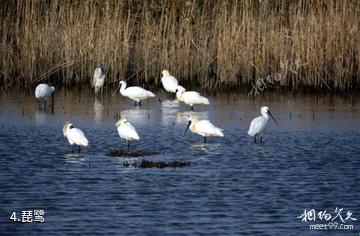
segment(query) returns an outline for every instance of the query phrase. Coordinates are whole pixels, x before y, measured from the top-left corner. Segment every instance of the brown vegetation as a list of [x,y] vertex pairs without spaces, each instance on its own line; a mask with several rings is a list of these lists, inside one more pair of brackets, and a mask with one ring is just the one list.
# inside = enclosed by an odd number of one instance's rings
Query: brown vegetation
[[148,161],[143,159],[142,161],[130,163],[128,161],[124,161],[123,164],[124,167],[147,168],[179,168],[190,167],[192,163],[188,162],[175,160],[167,162],[163,161]]
[[161,154],[158,152],[140,151],[133,151],[117,149],[112,149],[105,155],[113,157],[123,157],[127,158],[134,157],[138,157],[149,156],[157,155]]
[[108,82],[126,78],[142,68],[146,68],[131,79],[138,84],[146,82],[156,86],[160,83],[161,70],[166,68],[184,84],[189,84],[206,89],[224,88],[254,83],[258,78],[275,77],[278,85],[290,88],[306,87],[327,88],[342,90],[355,89],[360,83],[360,1],[354,0],[337,1],[333,0],[248,0],[238,1],[182,0],[178,1],[156,0],[132,1],[94,0],[90,1],[80,0],[44,0],[12,1],[0,0],[0,76],[5,86],[20,84],[31,85],[40,81],[49,81],[60,84],[88,84],[94,68],[97,63],[103,62],[108,70]]

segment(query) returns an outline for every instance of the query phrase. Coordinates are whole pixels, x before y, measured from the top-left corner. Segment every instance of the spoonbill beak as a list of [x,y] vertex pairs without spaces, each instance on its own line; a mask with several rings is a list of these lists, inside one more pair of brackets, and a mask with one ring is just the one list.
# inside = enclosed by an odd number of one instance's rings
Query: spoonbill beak
[[277,126],[278,126],[278,124],[274,117],[273,116],[269,110],[268,112],[269,114]]
[[184,137],[186,133],[191,124],[191,121],[188,121],[188,124],[184,132]]

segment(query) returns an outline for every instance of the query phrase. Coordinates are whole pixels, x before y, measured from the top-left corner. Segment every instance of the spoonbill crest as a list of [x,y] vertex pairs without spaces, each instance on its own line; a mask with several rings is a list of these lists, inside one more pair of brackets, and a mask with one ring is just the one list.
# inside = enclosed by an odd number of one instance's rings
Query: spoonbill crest
[[[162,73],[163,77],[162,75],[161,81],[163,86],[166,91],[172,93],[176,93],[176,89],[178,85],[178,81],[174,76],[170,75],[169,71],[167,70],[163,70]],[[172,95],[171,93],[170,99],[172,100]]]
[[124,81],[120,81],[119,85],[120,89],[120,93],[124,96],[129,98],[135,101],[135,107],[138,102],[140,107],[141,105],[141,100],[144,100],[151,97],[155,97],[155,94],[149,91],[137,86],[127,87],[126,89],[127,83]]
[[99,95],[98,94],[101,90],[101,94],[103,91],[103,87],[105,80],[105,69],[103,65],[104,64],[99,64],[94,71],[93,78],[91,82],[92,87],[96,88],[95,89],[95,95]]
[[260,110],[261,114],[262,115],[255,118],[251,121],[250,126],[248,131],[248,135],[255,138],[254,139],[255,143],[257,142],[257,137],[259,134],[260,138],[260,144],[262,141],[263,135],[266,129],[267,123],[269,119],[269,114],[271,118],[272,118],[276,125],[278,125],[277,121],[275,119],[272,115],[269,108],[267,106],[263,106]]
[[78,151],[80,154],[80,146],[88,146],[88,140],[85,136],[83,132],[79,129],[74,127],[72,123],[68,122],[67,121],[63,127],[63,136],[67,138],[70,145],[74,145],[74,144],[78,146]]
[[204,140],[204,144],[205,143],[207,142],[206,137],[211,136],[218,136],[223,137],[224,135],[222,131],[224,130],[215,126],[208,120],[200,120],[200,121],[193,117],[190,117],[186,128],[184,134],[184,136],[189,128],[190,128],[191,132],[203,136]]
[[140,139],[138,134],[135,128],[130,122],[125,119],[121,119],[117,121],[116,125],[119,136],[129,142],[127,147],[129,151],[130,148],[130,141],[134,140],[138,140]]
[[178,100],[183,102],[186,104],[191,106],[191,110],[193,111],[193,105],[196,104],[203,104],[208,105],[210,104],[208,99],[205,97],[201,96],[198,92],[194,91],[186,91],[184,87],[180,86],[177,86],[176,92],[176,96]]
[[44,102],[45,108],[46,111],[46,101],[48,98],[48,97],[52,96],[52,100],[54,99],[53,94],[55,90],[55,87],[47,85],[47,84],[42,83],[37,86],[35,90],[35,96],[38,101],[39,105],[39,110],[41,107],[41,102]]

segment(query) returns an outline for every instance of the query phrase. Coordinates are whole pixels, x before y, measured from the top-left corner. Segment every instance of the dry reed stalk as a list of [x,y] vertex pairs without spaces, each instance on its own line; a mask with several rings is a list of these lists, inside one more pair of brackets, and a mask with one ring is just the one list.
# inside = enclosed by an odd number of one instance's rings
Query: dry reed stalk
[[[273,1],[269,0],[219,1],[194,0],[172,1],[159,0],[129,1],[96,0],[92,1],[79,0],[51,1],[30,0],[26,1],[0,1],[0,78],[6,87],[18,84],[31,85],[38,82],[39,77],[54,83],[69,84],[87,84],[97,63],[104,63],[108,70],[108,82],[125,79],[141,68],[148,68],[133,78],[134,83],[148,83],[158,87],[162,71],[165,67],[180,80],[182,84],[196,86],[210,90],[249,85],[259,78],[265,78],[270,75],[276,75],[281,79],[278,84],[287,88],[311,87],[321,89],[347,90],[358,88],[360,80],[360,2],[356,0],[337,1],[333,0],[287,0]],[[56,67],[62,63],[67,65],[85,58],[95,58],[72,66]],[[47,74],[51,68],[58,68],[53,73]]]

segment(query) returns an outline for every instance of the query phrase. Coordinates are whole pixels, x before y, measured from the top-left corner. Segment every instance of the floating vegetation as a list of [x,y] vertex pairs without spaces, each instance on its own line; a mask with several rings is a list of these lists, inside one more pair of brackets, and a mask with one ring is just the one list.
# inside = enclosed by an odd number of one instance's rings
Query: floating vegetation
[[159,152],[141,151],[127,150],[123,150],[111,149],[109,153],[105,154],[108,156],[117,157],[127,157],[125,158],[134,157],[138,157],[149,156],[161,154]]
[[123,163],[124,167],[146,168],[179,168],[190,167],[191,165],[191,163],[189,162],[185,162],[176,160],[168,162],[162,161],[153,161],[141,160],[143,161],[135,162],[130,164],[128,161],[124,161]]

